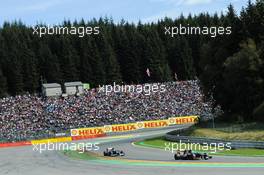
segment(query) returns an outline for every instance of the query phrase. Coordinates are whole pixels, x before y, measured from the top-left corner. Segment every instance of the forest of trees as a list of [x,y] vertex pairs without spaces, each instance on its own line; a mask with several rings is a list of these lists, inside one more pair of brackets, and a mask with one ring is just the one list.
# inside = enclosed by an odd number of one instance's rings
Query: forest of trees
[[[0,97],[21,94],[26,92],[35,93],[40,91],[41,80],[50,83],[54,82],[61,83],[69,81],[80,81],[88,83],[93,87],[114,82],[129,84],[133,83],[156,82],[172,81],[176,72],[179,80],[189,80],[198,77],[201,81],[204,92],[208,98],[213,97],[216,105],[220,104],[228,117],[237,120],[264,120],[264,0],[258,0],[254,3],[249,2],[240,14],[236,13],[232,5],[228,7],[227,13],[210,15],[206,12],[198,15],[181,16],[177,19],[165,18],[154,23],[143,24],[139,22],[135,24],[122,21],[117,24],[108,18],[88,21],[63,21],[62,26],[100,26],[100,35],[90,35],[80,38],[76,35],[46,35],[42,37],[33,34],[33,28],[25,25],[21,22],[5,22],[0,29]],[[173,37],[164,35],[164,26],[176,26],[180,24],[194,26],[232,26],[232,34],[220,36],[213,38],[203,35],[189,35]],[[145,74],[148,67],[151,73],[150,78]]]

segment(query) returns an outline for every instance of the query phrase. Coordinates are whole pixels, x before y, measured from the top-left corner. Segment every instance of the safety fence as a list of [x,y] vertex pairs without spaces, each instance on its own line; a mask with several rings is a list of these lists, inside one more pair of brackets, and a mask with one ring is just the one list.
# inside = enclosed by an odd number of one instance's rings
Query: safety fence
[[145,129],[162,128],[174,125],[187,124],[194,123],[198,122],[199,118],[198,116],[185,116],[183,117],[173,117],[168,119],[162,120],[143,121],[139,122],[123,124],[107,125],[101,127],[81,128],[75,129],[71,129],[71,136],[87,136],[100,134],[117,133],[122,132],[126,132],[138,130]]
[[124,124],[106,125],[101,127],[83,128],[71,129],[70,131],[70,135],[67,134],[66,133],[64,137],[58,137],[41,139],[37,139],[29,141],[25,141],[11,142],[0,143],[0,148],[3,147],[21,146],[50,143],[61,142],[72,142],[70,141],[89,139],[93,138],[102,137],[113,134],[113,133],[118,135],[118,134],[130,132],[143,130],[147,130],[152,131],[150,130],[160,128],[160,129],[176,125],[189,124],[196,123],[200,117],[196,116],[185,116],[183,117],[174,117],[164,120],[160,120],[146,121]]
[[260,141],[256,141],[240,140],[227,140],[211,138],[200,137],[182,136],[181,136],[168,133],[165,135],[165,139],[169,141],[177,142],[188,143],[209,144],[222,144],[222,142],[225,146],[227,144],[231,145],[232,150],[233,149],[242,148],[251,148],[264,149],[264,142]]

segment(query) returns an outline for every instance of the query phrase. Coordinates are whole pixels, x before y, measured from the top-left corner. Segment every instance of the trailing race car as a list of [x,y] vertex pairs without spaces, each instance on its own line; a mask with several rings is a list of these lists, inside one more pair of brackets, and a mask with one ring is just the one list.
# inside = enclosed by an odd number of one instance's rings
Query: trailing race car
[[125,153],[124,152],[120,150],[116,150],[113,148],[108,148],[104,151],[103,155],[104,153],[104,156],[116,157],[117,156],[125,156]]
[[182,151],[176,151],[178,152],[174,155],[174,159],[177,160],[205,160],[212,159],[212,156],[210,156],[206,153],[204,153],[192,152],[192,150],[186,150]]

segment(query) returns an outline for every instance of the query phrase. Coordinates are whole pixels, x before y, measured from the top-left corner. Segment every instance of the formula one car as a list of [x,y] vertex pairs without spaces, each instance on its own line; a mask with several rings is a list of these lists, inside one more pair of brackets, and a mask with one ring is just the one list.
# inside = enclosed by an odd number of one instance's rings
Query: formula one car
[[103,155],[106,156],[114,157],[119,156],[125,156],[125,153],[124,152],[120,150],[116,150],[113,148],[108,148],[104,151]]
[[210,156],[206,153],[191,152],[193,151],[191,150],[186,150],[182,151],[176,151],[178,152],[174,155],[174,159],[177,160],[205,160],[212,159],[212,156]]

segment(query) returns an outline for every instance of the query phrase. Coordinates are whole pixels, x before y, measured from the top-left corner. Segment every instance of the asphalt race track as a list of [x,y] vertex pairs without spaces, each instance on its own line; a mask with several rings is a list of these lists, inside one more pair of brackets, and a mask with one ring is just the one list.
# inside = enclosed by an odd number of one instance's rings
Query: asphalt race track
[[[39,152],[33,150],[33,146],[6,148],[0,149],[0,175],[88,175],[101,175],[105,174],[112,175],[121,174],[134,175],[139,174],[145,175],[160,174],[164,175],[169,174],[190,175],[188,174],[201,175],[258,175],[263,174],[264,168],[264,157],[242,157],[220,156],[214,156],[213,159],[206,161],[177,161],[173,160],[173,154],[167,151],[151,148],[138,147],[132,144],[132,142],[146,138],[155,137],[172,130],[170,127],[169,129],[153,131],[147,131],[116,136],[111,136],[87,140],[84,142],[99,143],[100,150],[93,153],[101,157],[99,160],[79,160],[68,157],[57,151],[45,151],[40,154]],[[108,147],[112,147],[123,150],[126,154],[126,156],[122,158],[103,158],[102,155],[103,150]],[[178,129],[183,126],[177,126]]]

